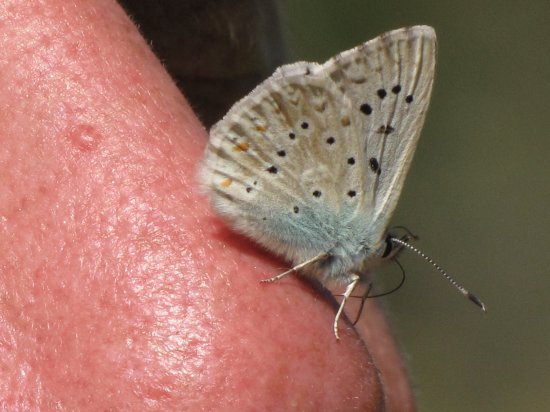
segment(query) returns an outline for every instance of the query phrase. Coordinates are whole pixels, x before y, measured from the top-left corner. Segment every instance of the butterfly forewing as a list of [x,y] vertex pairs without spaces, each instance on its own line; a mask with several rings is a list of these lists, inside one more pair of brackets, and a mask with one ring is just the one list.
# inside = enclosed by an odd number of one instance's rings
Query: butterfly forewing
[[355,110],[361,113],[360,124],[361,135],[365,141],[365,154],[368,164],[365,168],[365,189],[371,215],[369,218],[373,228],[383,232],[395,208],[418,140],[430,99],[435,67],[436,37],[433,28],[425,26],[415,26],[389,32],[353,49],[342,53],[326,62],[322,67],[338,85],[341,91],[350,99]]

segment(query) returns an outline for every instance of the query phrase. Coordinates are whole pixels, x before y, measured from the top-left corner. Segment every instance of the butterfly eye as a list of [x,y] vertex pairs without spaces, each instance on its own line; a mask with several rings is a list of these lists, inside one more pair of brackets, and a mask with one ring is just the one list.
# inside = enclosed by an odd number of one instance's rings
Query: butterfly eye
[[392,251],[393,249],[392,237],[389,233],[387,236],[386,234],[385,243],[386,243],[384,251],[382,255],[382,258],[387,258],[388,256],[393,257]]

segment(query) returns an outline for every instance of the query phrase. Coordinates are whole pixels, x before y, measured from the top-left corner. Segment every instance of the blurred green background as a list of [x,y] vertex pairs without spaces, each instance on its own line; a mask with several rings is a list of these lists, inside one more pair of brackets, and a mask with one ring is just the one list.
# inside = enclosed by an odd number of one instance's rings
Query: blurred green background
[[407,281],[401,290],[385,299],[396,335],[405,353],[421,411],[550,411],[550,250],[549,211],[550,191],[550,4],[548,0],[518,1],[449,1],[283,0],[281,4],[282,27],[289,53],[287,61],[306,60],[323,62],[332,55],[366,41],[385,31],[409,25],[426,24],[435,27],[438,37],[438,62],[433,96],[427,119],[393,224],[403,224],[420,235],[419,248],[431,256],[488,305],[488,313],[484,315],[469,303],[421,259],[405,251],[400,260],[407,270]]

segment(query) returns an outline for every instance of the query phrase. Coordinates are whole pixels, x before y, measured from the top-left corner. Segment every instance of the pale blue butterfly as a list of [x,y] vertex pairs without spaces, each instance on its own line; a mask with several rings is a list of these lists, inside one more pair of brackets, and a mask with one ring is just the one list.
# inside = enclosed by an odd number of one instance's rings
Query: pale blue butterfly
[[[337,324],[347,300],[360,281],[367,280],[368,271],[383,261],[390,259],[403,247],[415,248],[388,233],[387,228],[394,211],[417,144],[429,103],[434,77],[436,49],[436,34],[430,26],[415,26],[391,31],[332,58],[322,65],[302,62],[283,66],[233,107],[223,119],[212,127],[201,174],[202,181],[208,189],[214,210],[235,229],[253,239],[275,253],[293,262],[293,268],[267,281],[273,281],[297,270],[324,283],[336,281],[347,286],[334,322],[334,334],[338,338]],[[480,301],[440,270],[464,294],[484,309]]]

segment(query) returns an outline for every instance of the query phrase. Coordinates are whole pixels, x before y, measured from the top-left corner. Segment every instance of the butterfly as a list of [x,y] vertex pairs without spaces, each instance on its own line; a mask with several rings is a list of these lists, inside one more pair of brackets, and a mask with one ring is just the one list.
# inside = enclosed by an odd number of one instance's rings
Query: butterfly
[[201,179],[208,192],[213,208],[231,227],[293,263],[292,269],[266,280],[275,281],[295,271],[316,278],[323,284],[338,283],[347,286],[333,324],[335,337],[339,338],[337,325],[345,304],[359,283],[367,280],[369,271],[384,261],[392,258],[406,244],[387,231],[409,169],[428,107],[434,79],[436,55],[436,35],[432,27],[414,26],[388,32],[355,48],[340,53],[323,64],[300,62],[283,66],[230,109],[223,119],[212,127],[201,170]]

